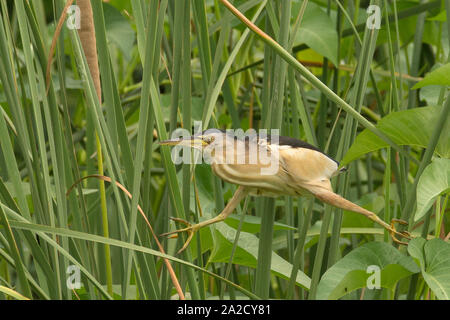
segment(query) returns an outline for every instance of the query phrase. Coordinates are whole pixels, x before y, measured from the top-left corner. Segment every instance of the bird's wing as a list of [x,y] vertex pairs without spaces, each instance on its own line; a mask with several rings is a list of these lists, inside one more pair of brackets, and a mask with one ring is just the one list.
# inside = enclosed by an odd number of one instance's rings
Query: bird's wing
[[280,147],[279,151],[280,161],[283,168],[292,178],[295,182],[300,184],[326,180],[328,181],[334,175],[338,168],[338,164],[333,160],[321,152],[315,150],[304,148],[300,148]]

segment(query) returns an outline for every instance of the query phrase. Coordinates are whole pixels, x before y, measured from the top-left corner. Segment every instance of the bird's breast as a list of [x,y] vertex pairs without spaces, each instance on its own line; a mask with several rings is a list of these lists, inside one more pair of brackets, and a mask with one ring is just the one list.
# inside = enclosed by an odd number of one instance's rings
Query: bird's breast
[[282,170],[279,169],[275,172],[271,174],[263,174],[261,166],[257,164],[238,164],[216,163],[213,162],[211,165],[213,172],[222,179],[230,183],[249,187],[251,193],[249,194],[275,197],[283,194],[288,195],[300,195],[293,190],[287,187],[285,180],[288,176],[283,179],[284,174]]

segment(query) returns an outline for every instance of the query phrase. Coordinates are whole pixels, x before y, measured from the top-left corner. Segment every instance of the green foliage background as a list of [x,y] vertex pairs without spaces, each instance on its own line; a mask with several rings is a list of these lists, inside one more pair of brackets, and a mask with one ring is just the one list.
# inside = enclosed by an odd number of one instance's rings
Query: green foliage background
[[[48,93],[45,78],[51,44],[65,0],[0,1],[0,299],[179,299],[163,257],[170,260],[183,293],[189,299],[448,299],[450,295],[449,239],[450,225],[448,210],[450,137],[448,83],[450,1],[276,0],[229,1],[271,39],[252,29],[226,8],[224,0],[166,0],[92,1],[103,96],[98,100],[77,32],[63,26],[53,58]],[[169,147],[161,147],[155,142],[166,139],[178,127],[191,129],[195,121],[202,121],[203,128],[241,129],[277,128],[285,135],[308,141],[347,166],[348,171],[333,180],[334,191],[378,214],[385,221],[400,217],[409,222],[408,230],[416,237],[407,247],[397,247],[386,233],[361,215],[341,211],[312,200],[288,197],[273,199],[248,197],[228,220],[200,231],[186,251],[176,256],[182,240],[160,239],[167,254],[160,253],[151,232],[138,211],[139,204],[157,235],[175,229],[170,216],[195,221],[211,218],[220,212],[237,187],[215,178],[207,164],[174,166]],[[98,180],[86,179],[66,195],[70,187],[82,177],[99,173],[96,134],[103,154],[104,174],[112,179],[105,192],[109,233],[105,233]],[[67,284],[69,265],[75,265],[80,269],[82,287],[71,290]],[[368,266],[378,265],[381,279],[379,289],[366,288],[371,278]],[[379,7],[380,28],[368,29],[365,22],[378,12],[366,12],[370,4]],[[114,182],[122,183],[134,196],[131,201]]]

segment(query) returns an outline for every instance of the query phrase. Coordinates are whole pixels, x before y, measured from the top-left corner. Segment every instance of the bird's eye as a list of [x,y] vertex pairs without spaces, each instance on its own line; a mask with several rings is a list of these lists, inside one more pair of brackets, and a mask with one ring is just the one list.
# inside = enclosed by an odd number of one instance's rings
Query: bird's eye
[[206,142],[210,144],[211,143],[213,142],[215,138],[212,136],[211,137],[207,137],[206,140]]

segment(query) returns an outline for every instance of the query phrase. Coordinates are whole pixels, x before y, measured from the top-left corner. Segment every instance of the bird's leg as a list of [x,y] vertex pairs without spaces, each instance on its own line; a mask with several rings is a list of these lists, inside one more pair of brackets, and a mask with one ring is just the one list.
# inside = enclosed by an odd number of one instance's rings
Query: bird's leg
[[406,231],[400,232],[395,229],[395,222],[403,225],[407,225],[407,222],[402,220],[397,219],[393,219],[390,225],[381,219],[374,213],[359,206],[331,191],[325,189],[317,188],[311,190],[316,197],[320,200],[326,203],[342,209],[362,214],[373,221],[382,226],[389,231],[393,241],[399,244],[407,245],[407,243],[399,240],[396,237],[396,235],[409,239],[411,239],[411,234]]
[[160,236],[171,236],[171,238],[177,237],[178,233],[184,232],[188,232],[188,238],[181,249],[176,253],[178,254],[185,250],[189,244],[192,239],[195,232],[204,227],[224,220],[233,212],[236,207],[240,202],[248,193],[248,189],[240,185],[233,196],[220,214],[213,218],[205,221],[200,222],[196,224],[192,225],[188,222],[182,219],[176,218],[170,218],[173,220],[181,223],[187,226],[186,228],[179,229],[175,231],[162,234]]

